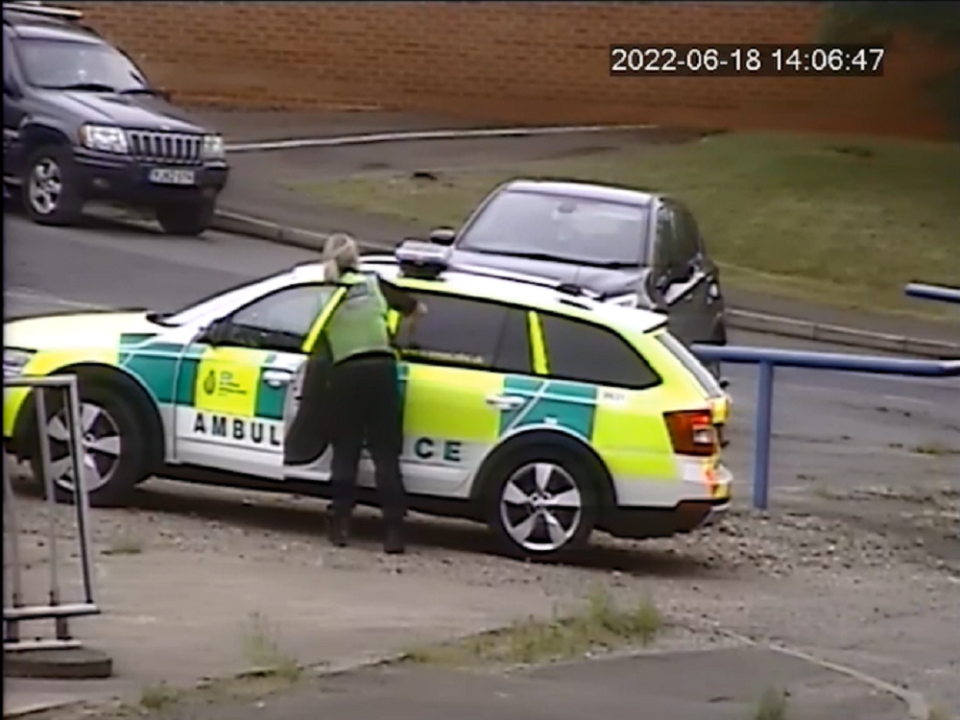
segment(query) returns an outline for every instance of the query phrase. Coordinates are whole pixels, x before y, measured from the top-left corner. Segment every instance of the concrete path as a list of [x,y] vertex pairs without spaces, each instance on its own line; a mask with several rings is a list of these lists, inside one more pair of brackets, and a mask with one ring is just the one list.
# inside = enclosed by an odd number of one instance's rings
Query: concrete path
[[169,720],[250,720],[268,717],[272,720],[365,720],[388,717],[398,720],[501,720],[508,717],[529,720],[580,720],[586,717],[601,717],[605,720],[746,720],[782,717],[774,714],[758,715],[765,692],[777,697],[786,692],[786,716],[792,720],[902,720],[905,708],[897,699],[819,667],[767,651],[742,648],[645,656],[615,660],[600,660],[505,675],[406,665],[366,670],[347,676],[324,680],[275,697],[220,704],[186,704],[167,713]]

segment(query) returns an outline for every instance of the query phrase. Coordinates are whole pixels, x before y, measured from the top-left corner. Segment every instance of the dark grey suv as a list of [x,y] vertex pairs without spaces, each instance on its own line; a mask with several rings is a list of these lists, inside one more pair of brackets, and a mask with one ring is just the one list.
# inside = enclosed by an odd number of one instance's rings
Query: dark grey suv
[[151,209],[166,232],[185,235],[199,235],[212,220],[217,196],[226,184],[228,172],[222,137],[193,122],[150,84],[131,58],[79,23],[78,11],[31,5],[3,3],[3,144],[5,189],[18,189],[30,219],[42,224],[69,225],[79,219],[86,201],[98,199]]
[[431,231],[430,242],[451,246],[449,262],[454,266],[468,266],[546,277],[599,296],[606,301],[667,313],[670,330],[686,343],[727,344],[724,303],[717,267],[708,255],[697,224],[690,210],[677,200],[666,196],[619,187],[566,181],[514,179],[498,187],[483,200],[460,229],[441,228]]

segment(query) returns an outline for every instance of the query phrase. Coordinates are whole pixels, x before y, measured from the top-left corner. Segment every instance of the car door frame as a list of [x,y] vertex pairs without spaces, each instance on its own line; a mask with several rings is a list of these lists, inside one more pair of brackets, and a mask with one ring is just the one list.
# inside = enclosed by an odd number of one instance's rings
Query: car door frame
[[683,292],[683,303],[688,304],[691,342],[709,343],[717,337],[718,324],[722,324],[722,303],[716,303],[720,298],[718,279],[719,270],[715,263],[706,255],[703,241],[697,221],[691,210],[685,204],[675,199],[671,198],[664,201],[670,206],[677,237],[682,232],[689,237],[694,248],[694,255],[691,260],[694,275]]
[[[200,327],[186,344],[178,362],[175,378],[177,388],[185,388],[176,396],[192,398],[190,403],[175,402],[172,433],[175,456],[178,462],[279,481],[284,479],[284,460],[283,445],[286,433],[285,412],[295,377],[307,358],[307,348],[315,344],[322,328],[343,296],[344,288],[337,288],[320,308],[310,325],[298,352],[284,349],[265,349],[246,347],[241,344],[210,344],[202,340],[213,325],[223,321],[264,300],[296,288],[333,285],[319,280],[310,280],[279,287],[211,318]],[[246,368],[254,369],[257,377],[253,389],[258,395],[264,385],[279,392],[274,399],[279,408],[278,415],[270,424],[254,415],[250,420],[252,437],[254,423],[262,423],[261,442],[266,439],[268,451],[253,450],[226,443],[219,444],[227,450],[201,449],[205,443],[187,438],[184,428],[189,424],[196,428],[200,385],[208,378],[200,378],[205,363],[216,363],[216,353],[221,349],[261,354],[259,360],[253,360]],[[258,398],[253,397],[253,405],[257,408]],[[235,419],[232,415],[228,420],[233,423]],[[217,411],[207,410],[212,416]]]
[[[676,260],[676,238],[677,228],[672,205],[662,197],[653,205],[654,241],[651,251],[651,284],[656,299],[666,310],[671,331],[688,344],[694,341],[696,335],[697,321],[691,299],[696,286],[701,280],[695,267],[691,267],[689,275],[684,279],[678,279]],[[668,241],[664,236],[660,219],[661,213],[665,213],[672,235]]]

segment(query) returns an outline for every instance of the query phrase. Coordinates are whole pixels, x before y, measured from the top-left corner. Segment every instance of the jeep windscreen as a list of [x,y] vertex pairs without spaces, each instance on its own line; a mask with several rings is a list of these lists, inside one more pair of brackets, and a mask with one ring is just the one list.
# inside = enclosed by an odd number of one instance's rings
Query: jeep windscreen
[[17,44],[23,71],[28,83],[40,89],[85,91],[92,92],[149,93],[153,92],[143,73],[122,53],[107,44],[98,42],[54,40],[46,38],[21,38]]
[[519,191],[504,190],[496,194],[461,232],[456,245],[457,249],[479,253],[548,261],[581,264],[613,269],[638,267],[645,256],[645,238],[648,221],[648,211],[646,207],[592,199]]

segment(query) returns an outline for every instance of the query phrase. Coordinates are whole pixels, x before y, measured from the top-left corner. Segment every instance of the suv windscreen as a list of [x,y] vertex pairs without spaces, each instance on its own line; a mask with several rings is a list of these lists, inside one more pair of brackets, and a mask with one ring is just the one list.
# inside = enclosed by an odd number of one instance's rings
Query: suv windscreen
[[101,89],[105,91],[126,92],[149,91],[150,87],[144,75],[123,53],[104,43],[25,38],[20,38],[17,47],[24,75],[30,84],[45,89]]
[[542,256],[559,261],[588,264],[637,266],[645,255],[644,241],[646,234],[648,211],[643,207],[571,197],[507,190],[497,194],[464,229],[457,243],[458,249],[491,254],[514,254],[520,256]]

